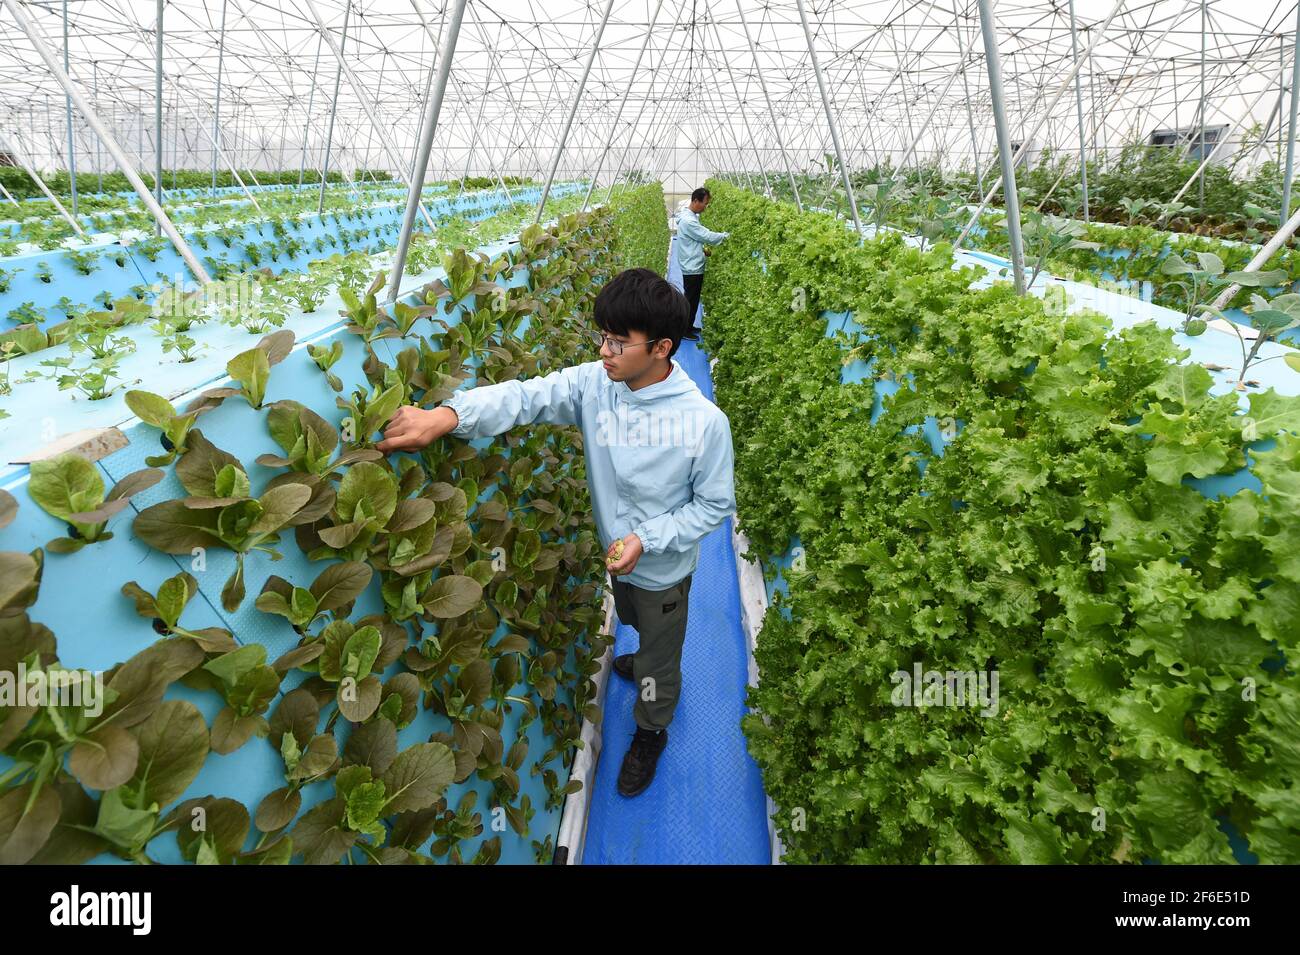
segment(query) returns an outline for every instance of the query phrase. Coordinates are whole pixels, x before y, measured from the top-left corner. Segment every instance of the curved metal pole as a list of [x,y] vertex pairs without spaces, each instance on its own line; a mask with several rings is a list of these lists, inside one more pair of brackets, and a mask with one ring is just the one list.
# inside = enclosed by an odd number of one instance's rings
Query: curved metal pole
[[[954,71],[949,77],[931,109],[911,140],[896,168],[901,173],[914,154],[922,137],[924,136],[940,106],[947,102],[947,95],[958,74]],[[974,57],[971,58],[971,63],[967,63],[964,52],[959,54],[959,68],[961,75],[965,78],[965,69],[974,62]]]
[[345,11],[339,56],[339,62],[336,68],[336,75],[327,132],[326,145],[321,179],[317,215],[323,213],[324,203],[333,135],[342,75],[342,47],[346,44],[348,21],[350,16],[351,2],[345,4]]
[[397,299],[412,232],[417,214],[433,139],[435,134],[465,8],[466,0],[455,0],[438,65],[438,77],[434,93],[428,103],[421,127],[421,138],[408,194],[407,204],[394,260],[387,299],[392,302]]
[[308,138],[310,131],[312,109],[314,104],[314,97],[316,86],[316,76],[318,71],[322,39],[318,35],[318,43],[314,61],[309,97],[306,113],[300,162],[300,167],[297,186],[301,190],[305,172],[305,161],[307,152]]
[[650,42],[657,19],[663,4],[663,0],[657,0],[643,43],[630,73],[627,85],[621,98],[613,122],[610,137],[601,151],[594,171],[590,175],[590,182],[582,207],[584,211],[589,207],[592,194],[606,158],[613,145],[614,138],[638,69]]
[[[78,197],[75,142],[74,138],[73,113],[71,98],[65,96],[66,119],[68,142],[68,162],[70,186],[71,211],[74,218],[78,215]],[[65,72],[70,72],[69,59],[69,35],[68,0],[63,0],[62,7],[63,47],[63,65]]]
[[161,206],[156,201],[132,166],[116,140],[104,125],[93,108],[62,69],[53,53],[32,27],[17,0],[0,0],[26,35],[50,72],[69,95],[87,122],[101,139],[163,231],[171,241],[198,281],[203,284],[211,283],[211,278]]
[[227,156],[217,140],[213,138],[189,99],[184,99],[186,106],[196,123],[211,140],[215,152],[229,168],[235,181],[260,215],[264,211],[241,177],[235,166]]
[[750,49],[754,67],[764,98],[791,189],[796,207],[799,212],[803,211],[802,201],[798,190],[775,113],[766,84],[763,71],[758,61],[755,43],[751,35],[741,0],[736,0],[737,8],[742,26]]
[[[420,0],[409,0],[425,32],[434,42],[434,59],[429,69],[422,111],[422,115],[428,104],[433,80],[437,72],[438,52],[442,46],[442,32],[446,22],[447,6],[443,7],[440,17],[439,31],[436,35],[425,17]],[[510,93],[506,77],[499,67],[498,56],[489,42],[481,24],[475,22],[477,28],[489,55],[489,78],[495,70],[511,103],[516,125],[521,111],[516,105]],[[485,150],[488,164],[495,175],[508,204],[514,204],[513,196],[492,159],[491,154]],[[513,137],[513,126],[511,133],[507,138],[508,143]],[[417,135],[416,150],[418,155],[419,136]],[[449,84],[453,80],[449,75]]]
[[721,58],[738,104],[743,126],[759,167],[759,171],[764,184],[765,193],[769,199],[773,197],[771,185],[766,172],[763,155],[759,152],[756,140],[749,123],[744,99],[741,95],[727,56],[720,30],[715,19],[710,19],[721,51]]
[[[96,148],[95,157],[95,164],[98,181],[97,192],[103,194],[103,173],[100,149],[100,140],[96,136],[95,143]],[[93,85],[93,90],[92,94],[95,106],[97,109],[98,103],[97,61],[92,61]]]
[[[1198,111],[1199,123],[1199,154],[1201,158],[1205,159],[1205,145],[1206,104],[1205,97],[1206,73],[1206,0],[1201,0],[1201,38],[1200,61],[1200,86]],[[1204,162],[1198,170],[1199,182],[1199,211],[1204,214],[1205,181],[1202,171],[1204,167]]]
[[[420,114],[421,122],[427,109],[433,86],[433,82],[437,72],[437,64],[438,52],[441,46],[441,34],[444,27],[447,8],[444,4],[439,25],[439,34],[435,36],[424,20],[423,13],[417,0],[410,1],[427,33],[433,40],[433,59],[426,74],[426,81],[421,103]],[[419,153],[419,144],[422,133],[422,128],[417,128],[414,140],[414,148],[412,158],[412,169]]]
[[1300,4],[1297,4],[1297,19],[1291,88],[1290,107],[1285,166],[1283,179],[1282,200],[1279,217],[1279,221],[1285,223],[1290,215],[1290,205],[1296,134],[1297,115],[1300,104],[1300,32]]
[[996,36],[996,26],[990,0],[978,0],[978,4],[995,122],[995,128],[1002,169],[1008,230],[1014,283],[1017,294],[1023,295],[1025,290],[1023,251],[1017,189],[1015,179],[1015,169],[1004,102],[1000,60]]
[[[338,62],[374,131],[389,162],[398,176],[409,189],[411,182],[404,164],[389,138],[385,128],[368,108],[369,98],[364,95],[364,88],[354,72],[345,60],[341,49],[329,32],[322,16],[314,0],[305,0],[306,5],[311,12],[321,34],[333,52]],[[431,230],[436,230],[436,224],[420,200],[420,193],[418,189],[414,192],[417,202],[417,207]]]
[[828,94],[813,40],[804,5],[803,0],[796,1],[814,71],[821,96],[837,159],[840,165],[841,176],[857,231],[860,236],[863,230],[843,150],[837,125],[834,118]]
[[[495,69],[510,103],[512,115],[512,123],[511,130],[507,137],[507,149],[513,137],[519,118],[519,108],[515,103],[505,76],[499,65],[499,54],[486,41],[486,35],[478,23],[480,35],[484,38],[489,55],[490,71]],[[491,156],[491,152],[485,149],[487,159],[489,167],[495,174],[508,205],[513,205],[515,201],[511,192],[505,181],[504,177]]]
[[[1084,126],[1080,71],[1076,70],[1074,80],[1079,141],[1080,167],[1083,198],[1082,210],[1085,223],[1090,221],[1089,194],[1087,171],[1086,148],[1084,138]],[[1072,52],[1077,63],[1079,57],[1076,23],[1074,9],[1074,0],[1069,0],[1068,8],[1071,34]]]
[[52,203],[63,218],[67,221],[74,231],[83,238],[88,237],[76,219],[71,216],[54,193],[49,188],[34,167],[29,164],[22,154],[21,150],[14,149],[11,142],[8,151]]
[[[1056,105],[1077,74],[1084,61],[1076,59],[1071,69],[1058,87],[1035,124],[1024,137],[1020,147],[1010,159],[1013,169],[1027,156],[1029,144],[1050,117]],[[1004,172],[985,193],[980,204],[953,246],[954,250],[960,248],[995,193],[1002,185],[1006,177]],[[1126,0],[1119,0],[1088,45],[1085,56],[1089,56],[1105,35],[1111,22],[1125,5]],[[981,20],[986,3],[980,3]],[[1000,158],[1004,165],[1008,155],[1004,154]],[[986,54],[988,40],[985,36]]]
[[[1255,272],[1262,268],[1275,253],[1280,250],[1300,226],[1300,210],[1297,210],[1264,246],[1252,258],[1243,271],[1248,272]],[[1222,310],[1239,290],[1241,286],[1234,283],[1222,291],[1213,302],[1212,307]]]
[[160,208],[163,201],[163,192],[161,177],[163,162],[162,124],[163,108],[163,78],[162,74],[164,53],[163,46],[164,42],[163,21],[165,0],[157,0],[156,7],[155,84],[155,199]]
[[581,100],[590,71],[599,48],[600,42],[614,4],[614,0],[608,0],[602,19],[586,61],[581,80],[573,98],[562,132],[553,157],[550,169],[535,215],[534,224],[540,223],[548,196],[555,177],[572,124]]
[[[963,68],[962,77],[965,101],[965,110],[967,116],[979,192],[982,197],[984,191],[983,167],[980,158],[978,140],[975,127],[967,71]],[[959,18],[955,25],[955,31],[958,39],[959,51],[964,61],[965,55],[964,32]]]

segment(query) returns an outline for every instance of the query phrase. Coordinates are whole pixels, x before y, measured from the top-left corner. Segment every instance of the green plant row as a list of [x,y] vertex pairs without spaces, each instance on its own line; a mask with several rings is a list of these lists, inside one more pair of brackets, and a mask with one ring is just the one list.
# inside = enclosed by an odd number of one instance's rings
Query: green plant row
[[666,268],[670,238],[663,203],[662,189],[657,182],[652,184],[623,190],[614,194],[611,201],[620,237],[620,269],[647,268],[662,275]]
[[[447,278],[421,289],[418,305],[377,306],[381,272],[363,293],[344,296],[350,331],[364,339],[363,384],[348,395],[334,372],[342,347],[309,352],[338,395],[336,407],[313,409],[291,400],[264,405],[267,379],[292,347],[293,333],[279,330],[229,363],[233,387],[212,389],[179,411],[161,396],[134,390],[127,400],[141,420],[160,431],[165,452],[106,492],[96,467],[71,454],[33,464],[28,491],[34,503],[68,526],[69,533],[32,552],[1,554],[0,668],[61,671],[55,635],[31,618],[45,559],[93,561],[115,515],[171,466],[186,495],[144,507],[131,522],[133,536],[166,553],[189,556],[195,547],[233,550],[238,566],[220,594],[224,609],[235,611],[254,590],[257,609],[280,618],[300,636],[297,646],[273,661],[259,644],[238,645],[227,630],[188,628],[184,614],[198,583],[184,571],[151,592],[128,580],[121,591],[161,639],[106,674],[108,703],[97,717],[78,706],[0,708],[0,749],[12,762],[0,775],[0,863],[79,863],[104,852],[147,863],[152,841],[171,832],[187,861],[225,864],[494,862],[501,855],[500,835],[482,841],[472,859],[462,857],[462,843],[483,833],[483,812],[502,810],[515,834],[528,839],[537,808],[521,790],[521,774],[542,775],[551,811],[581,784],[560,779],[580,742],[581,719],[599,717],[591,678],[611,637],[600,632],[603,556],[593,533],[577,429],[541,425],[506,433],[481,450],[447,437],[418,454],[387,459],[372,446],[388,418],[404,402],[433,407],[473,375],[481,384],[554,371],[582,353],[594,295],[622,261],[619,228],[641,231],[632,213],[607,207],[523,230],[518,252],[492,260],[460,248],[443,255]],[[210,757],[249,745],[270,746],[283,763],[283,783],[254,806],[212,795],[179,801]],[[284,450],[256,462],[278,473],[255,490],[244,463],[211,442],[195,423],[225,402],[232,402]],[[322,566],[312,582],[245,578],[246,557],[292,547]],[[225,704],[211,726],[190,702],[164,698],[176,681],[219,696]],[[401,750],[396,736],[425,708],[445,718],[449,729]],[[489,804],[479,809],[475,791],[450,804],[448,787],[472,779],[490,782]],[[530,755],[526,729],[539,721],[550,749]],[[328,785],[326,800],[302,811],[308,784]],[[383,610],[358,617],[354,605],[377,591]],[[550,836],[531,843],[538,862],[548,862],[554,846]],[[371,346],[379,338],[396,340],[390,365]],[[0,526],[13,520],[17,501],[0,497]],[[414,324],[426,317],[441,331],[423,335]],[[511,739],[505,718],[518,709],[523,713]],[[520,267],[528,269],[526,284],[510,282]],[[201,808],[206,826],[191,824]]]
[[[179,202],[165,199],[164,206],[176,225],[202,228],[209,225],[219,225],[218,236],[241,225],[257,224],[259,229],[278,221],[282,227],[296,227],[304,214],[315,213],[319,204],[319,193],[306,189],[260,193],[255,207],[240,193],[182,198]],[[46,250],[60,249],[73,234],[72,228],[48,202],[27,201],[16,213],[20,226],[18,232],[0,239],[0,256],[17,255],[21,242],[30,242]],[[401,186],[390,183],[367,183],[355,188],[336,188],[325,193],[324,210],[336,214],[356,216],[360,205],[402,201]],[[89,232],[122,232],[133,229],[148,233],[155,230],[154,220],[148,211],[123,199],[111,208],[80,213]],[[428,191],[432,198],[453,198],[485,187],[473,185],[468,181],[462,191],[459,182],[450,183],[447,191]],[[426,191],[439,184],[426,184]]]
[[[949,246],[920,251],[893,233],[859,246],[842,222],[713,182],[709,226],[733,235],[714,255],[704,293],[718,402],[734,424],[738,513],[755,556],[768,562],[800,544],[757,640],[759,676],[743,726],[772,800],[788,863],[1226,863],[1234,860],[1225,825],[1231,823],[1261,863],[1300,862],[1300,681],[1292,665],[1300,642],[1300,538],[1292,515],[1300,502],[1300,400],[1273,392],[1212,396],[1210,375],[1152,323],[1117,331],[1103,314],[1050,314],[1040,299],[1015,296],[1007,283],[971,291],[975,269],[954,270]],[[1208,497],[1190,481],[1237,472],[1249,462],[1258,484]],[[845,364],[868,361],[866,381],[840,384]],[[826,312],[851,311],[862,332],[836,320],[828,338]]]
[[[15,385],[42,377],[56,377],[62,389],[74,389],[90,400],[104,399],[126,384],[116,369],[121,360],[137,346],[139,324],[154,319],[148,328],[162,338],[164,354],[175,353],[178,361],[191,362],[205,346],[192,335],[196,328],[215,319],[258,335],[285,325],[294,312],[312,313],[335,288],[346,287],[356,293],[364,284],[372,253],[355,250],[345,254],[335,253],[313,261],[304,272],[273,272],[267,267],[248,269],[226,261],[212,271],[228,292],[229,306],[214,314],[195,308],[179,307],[194,295],[180,295],[164,283],[153,304],[143,301],[151,287],[137,286],[137,297],[96,297],[100,309],[89,310],[63,299],[69,320],[40,328],[35,321],[0,333],[0,396],[9,395]],[[472,222],[461,215],[440,221],[437,233],[415,232],[408,261],[412,273],[438,265],[446,248],[476,247],[516,230],[535,211],[532,203],[518,202],[487,218]],[[267,224],[274,241],[244,248],[254,265],[303,248],[288,234],[293,230],[277,219]],[[70,354],[40,362],[49,372],[31,369],[21,379],[10,376],[9,358],[67,344]],[[345,249],[357,242],[367,249],[371,233],[381,240],[380,249],[389,245],[380,229],[340,230],[337,242]],[[581,194],[570,194],[547,204],[551,214],[559,217],[582,206]],[[371,209],[330,213],[332,222],[368,219]],[[249,303],[240,293],[242,275],[255,277],[257,300]],[[323,252],[327,245],[318,240],[312,247]]]
[[[1121,226],[1095,223],[1078,223],[1077,238],[1084,243],[1094,243],[1098,248],[1081,245],[1053,249],[1046,261],[1046,267],[1057,276],[1093,281],[1104,271],[1119,281],[1152,282],[1154,302],[1177,310],[1186,311],[1185,293],[1179,285],[1180,276],[1161,271],[1166,259],[1173,254],[1192,262],[1197,252],[1216,255],[1227,271],[1243,270],[1259,250],[1258,246],[1208,236],[1177,234],[1143,225]],[[980,217],[984,232],[969,238],[971,246],[1006,256],[1010,254],[1003,216],[986,214]],[[1284,275],[1282,284],[1291,285],[1300,280],[1300,251],[1284,246],[1268,260],[1260,271],[1280,270]],[[1230,308],[1249,305],[1251,289],[1241,289],[1229,304]]]
[[[1237,239],[1254,243],[1263,242],[1280,224],[1282,170],[1279,159],[1270,156],[1248,175],[1235,175],[1233,162],[1212,162],[1204,172],[1204,202],[1199,182],[1183,193],[1176,205],[1173,201],[1200,165],[1181,148],[1153,147],[1134,141],[1107,158],[1088,160],[1089,210],[1092,221],[1159,226],[1173,231]],[[863,191],[873,186],[918,193],[957,193],[964,202],[978,203],[998,171],[997,154],[983,157],[985,174],[982,180],[968,165],[954,170],[931,162],[898,169],[888,162],[852,173],[851,179],[861,208]],[[1077,150],[1045,150],[1016,174],[1021,210],[1037,208],[1050,214],[1079,216],[1083,200]],[[826,154],[824,166],[795,176],[804,206],[835,208],[848,216],[849,206],[833,155]],[[786,177],[768,175],[775,196],[789,201],[793,198]],[[745,181],[753,183],[758,179],[751,172]],[[999,192],[992,201],[995,206],[1002,202]],[[733,183],[746,177],[731,175]]]
[[[212,187],[211,170],[164,169],[162,175],[164,190],[181,189],[208,189]],[[45,195],[21,167],[0,167],[0,180],[16,199],[43,199]],[[240,170],[240,176],[247,185],[298,185],[300,172],[293,170]],[[107,208],[112,206],[95,206],[97,202],[110,201],[118,197],[97,195],[101,178],[97,173],[81,172],[76,176],[80,202],[91,203],[87,208]],[[50,188],[62,201],[70,198],[70,176],[66,170],[58,170],[42,177]],[[103,193],[132,192],[134,187],[120,170],[102,174]],[[353,180],[370,179],[385,181],[393,179],[391,173],[383,170],[354,170]],[[216,180],[217,188],[239,187],[230,170],[218,170]],[[304,169],[302,183],[320,183],[320,177],[316,170]],[[328,174],[327,183],[343,184],[346,180],[338,171]],[[152,172],[144,169],[141,176],[150,187],[153,183]]]

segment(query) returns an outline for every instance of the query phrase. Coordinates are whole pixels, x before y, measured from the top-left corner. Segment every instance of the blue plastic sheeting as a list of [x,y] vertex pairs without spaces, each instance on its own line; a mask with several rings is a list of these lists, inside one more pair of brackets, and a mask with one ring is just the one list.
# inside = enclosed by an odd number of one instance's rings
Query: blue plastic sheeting
[[[595,777],[582,860],[583,864],[767,864],[771,862],[765,798],[760,771],[747,750],[739,722],[747,711],[744,700],[748,671],[747,646],[743,628],[730,520],[702,540],[699,563],[693,577],[682,663],[682,691],[653,783],[637,797],[627,798],[617,793],[617,775],[634,727],[635,686],[612,673],[603,706],[603,749]],[[686,341],[675,357],[710,400],[713,394],[706,355],[692,342]],[[615,654],[634,652],[639,638],[631,626],[617,625]],[[669,278],[680,282],[673,257]]]
[[[153,594],[165,579],[184,570],[198,578],[199,590],[180,618],[185,628],[223,627],[241,644],[265,644],[269,661],[297,644],[298,636],[284,619],[256,610],[255,599],[272,572],[305,588],[329,563],[308,561],[289,533],[282,534],[280,562],[256,552],[245,558],[247,595],[238,611],[229,614],[221,607],[220,592],[235,563],[231,551],[209,547],[205,566],[154,550],[133,537],[131,522],[141,509],[184,493],[170,465],[162,482],[133,498],[128,508],[108,523],[114,536],[69,555],[47,553],[39,597],[28,614],[55,634],[61,661],[67,666],[104,671],[157,641],[149,620],[139,617],[119,587],[132,579]],[[521,795],[529,797],[533,814],[528,835],[521,838],[492,813],[494,784],[475,775],[447,790],[448,805],[454,809],[471,789],[479,793],[475,811],[482,815],[484,832],[460,843],[464,859],[469,862],[485,839],[501,836],[501,864],[534,864],[536,845],[559,834],[561,804],[548,808],[544,777],[530,769],[552,747],[539,718],[527,727],[528,752],[519,775]],[[334,407],[335,395],[305,350],[308,341],[328,347],[334,339],[344,343],[344,356],[332,369],[343,381],[345,395],[364,382],[361,338],[345,331],[335,308],[320,307],[313,338],[294,322],[300,337],[292,353],[272,369],[264,404],[284,399],[298,400],[335,424],[345,413]],[[178,801],[208,795],[237,799],[253,812],[263,796],[283,785],[283,762],[271,742],[255,738],[230,755],[210,754],[194,782]],[[205,437],[243,462],[255,492],[280,471],[254,463],[259,453],[281,453],[266,428],[265,411],[254,411],[237,396],[204,415],[197,424]],[[18,500],[17,517],[3,532],[0,549],[27,552],[67,533],[65,525],[42,511],[27,493],[28,470],[24,465],[0,474],[0,485]],[[158,430],[136,422],[122,427],[131,444],[97,462],[107,489],[161,450]],[[398,732],[399,750],[427,740],[432,732],[450,732],[450,720],[422,707],[411,725]],[[196,368],[172,364],[164,393],[170,398],[211,385]],[[193,691],[177,683],[170,687],[165,698],[186,700],[196,705],[210,726],[223,704],[216,693]],[[149,843],[146,854],[157,863],[182,862],[174,833],[165,833]],[[378,574],[356,602],[352,620],[383,610]],[[113,399],[79,404],[103,411],[97,424],[122,422],[131,415]],[[505,750],[519,737],[522,708],[513,704],[500,729]],[[333,795],[332,781],[303,787],[302,813]],[[397,352],[415,341],[375,341],[376,354],[391,364]],[[45,410],[56,433],[64,433],[74,421],[65,407]],[[570,771],[557,756],[546,763],[564,785]],[[15,415],[35,437],[41,428],[34,413]],[[286,693],[307,677],[295,670],[285,678],[281,690]],[[418,319],[415,334],[428,335],[440,331],[427,319]],[[522,679],[510,691],[513,696],[529,696],[530,686]],[[502,242],[479,250],[498,256],[512,243]],[[408,289],[432,280],[433,273],[403,283]],[[520,265],[510,283],[526,283],[526,270]],[[399,661],[382,674],[385,681],[403,668]],[[122,861],[106,853],[92,861],[104,864]],[[347,736],[346,726],[336,730],[341,752]],[[495,643],[508,629],[503,622],[488,643]],[[576,665],[572,648],[564,667],[572,673]],[[0,756],[0,773],[12,763]],[[258,338],[242,334],[249,348]],[[436,627],[424,622],[421,636]]]
[[[105,399],[89,401],[69,390],[60,390],[56,381],[49,378],[17,383],[29,370],[42,371],[41,362],[70,353],[67,345],[61,345],[11,359],[8,364],[14,385],[12,394],[0,400],[0,405],[11,414],[0,421],[0,480],[17,470],[6,463],[40,448],[59,436],[81,429],[114,425],[134,417],[125,404],[125,387]],[[211,321],[195,327],[189,334],[203,346],[194,361],[184,364],[162,351],[162,338],[142,326],[122,332],[136,340],[136,350],[127,354],[118,365],[118,379],[171,400],[225,378],[228,359],[256,345],[263,335],[250,335],[244,329]],[[294,331],[299,343],[343,324],[339,316],[344,304],[336,289],[310,315],[291,311],[289,320],[283,327]],[[447,275],[440,265],[421,273],[404,273],[402,285],[403,295]],[[479,248],[492,259],[506,252],[512,242],[504,241]],[[387,268],[394,254],[390,251],[372,263],[374,273]]]
[[[351,251],[377,252],[396,244],[405,205],[389,196],[368,195],[355,210],[331,210],[319,215],[313,212],[296,215],[297,227],[283,239],[278,239],[272,225],[275,216],[235,225],[242,233],[227,244],[217,235],[223,224],[213,223],[195,229],[180,225],[185,238],[210,272],[216,273],[217,263],[232,263],[240,270],[265,267],[277,274],[290,270],[305,272],[312,261]],[[179,253],[168,242],[151,261],[135,244],[147,234],[128,229],[122,236],[132,243],[122,248],[115,233],[98,233],[88,245],[69,238],[66,245],[98,257],[89,276],[79,272],[63,249],[29,251],[0,260],[0,266],[12,272],[7,291],[0,293],[0,317],[22,304],[32,302],[50,324],[63,321],[68,317],[55,303],[65,297],[77,309],[97,308],[94,297],[105,290],[115,298],[133,294],[133,288],[161,281],[194,280]],[[468,195],[424,201],[427,210],[435,221],[461,214],[473,222],[496,214],[508,204],[500,190],[486,190]],[[282,247],[289,239],[298,244],[299,250],[292,256],[282,251],[272,261],[265,246]],[[541,198],[539,186],[512,194],[516,202],[534,202]],[[551,192],[557,199],[583,187],[583,183],[558,183]],[[366,231],[365,238],[345,245],[338,240],[341,232]],[[259,260],[255,267],[248,259],[247,248],[258,245]],[[42,268],[48,269],[49,282],[40,278]],[[228,205],[251,205],[245,201]]]

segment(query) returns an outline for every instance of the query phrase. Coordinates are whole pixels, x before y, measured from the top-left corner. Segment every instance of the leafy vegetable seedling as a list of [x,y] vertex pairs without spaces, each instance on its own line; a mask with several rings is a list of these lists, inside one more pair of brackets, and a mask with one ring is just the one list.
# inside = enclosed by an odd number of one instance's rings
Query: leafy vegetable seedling
[[284,359],[292,349],[295,337],[291,330],[282,330],[266,336],[255,347],[237,355],[227,363],[227,374],[240,384],[240,388],[222,387],[206,390],[187,407],[187,411],[219,404],[228,397],[242,395],[255,410],[262,407],[271,367]]
[[97,466],[71,451],[57,456],[31,463],[28,491],[33,500],[50,515],[68,524],[69,537],[52,539],[45,547],[56,553],[74,553],[88,544],[111,539],[114,534],[105,532],[108,520],[127,506],[130,497],[155,485],[163,476],[163,471],[152,468],[144,469],[125,476],[105,496],[105,485]]
[[281,577],[273,575],[268,579],[255,605],[264,612],[282,616],[300,633],[304,633],[320,617],[329,611],[345,617],[356,599],[371,581],[373,572],[369,565],[360,561],[348,561],[329,566],[313,581],[309,588],[296,587]]
[[[1237,390],[1244,390],[1247,385],[1255,383],[1246,380],[1249,369],[1272,359],[1259,359],[1258,354],[1264,343],[1276,341],[1283,332],[1300,326],[1300,294],[1285,293],[1268,300],[1257,294],[1251,294],[1251,305],[1244,309],[1251,319],[1251,324],[1256,334],[1249,347],[1237,323],[1230,322],[1221,311],[1210,306],[1203,306],[1203,311],[1225,319],[1238,338],[1241,349],[1242,361],[1236,383]],[[1286,364],[1295,371],[1300,371],[1300,353],[1292,352],[1282,356]]]
[[327,350],[324,346],[307,345],[308,354],[319,369],[325,374],[327,382],[334,391],[339,392],[343,390],[343,384],[340,378],[330,370],[343,355],[343,342],[335,340]]
[[160,441],[167,454],[147,457],[145,462],[152,467],[163,467],[186,451],[186,437],[199,415],[210,409],[208,405],[184,414],[179,414],[170,402],[158,395],[140,390],[133,390],[126,393],[125,400],[131,411],[145,423],[161,430]]
[[204,664],[203,671],[211,678],[201,677],[195,682],[205,682],[220,693],[226,704],[214,720],[211,733],[213,751],[222,754],[234,752],[254,736],[263,737],[269,730],[269,724],[262,714],[279,692],[282,673],[266,663],[266,648],[260,644],[249,644],[222,654]]
[[194,631],[179,627],[179,619],[185,608],[198,591],[198,581],[189,573],[182,572],[164,581],[153,595],[132,580],[121,587],[122,594],[132,599],[140,616],[151,621],[154,630],[162,636],[176,636],[192,639],[206,652],[228,652],[238,647],[229,631],[219,628],[210,628]]
[[1283,269],[1264,272],[1236,271],[1227,273],[1222,259],[1213,253],[1196,252],[1197,266],[1190,265],[1180,255],[1170,254],[1161,262],[1160,271],[1162,275],[1181,276],[1178,280],[1168,283],[1168,288],[1181,287],[1186,297],[1184,322],[1181,331],[1190,336],[1198,336],[1206,330],[1207,322],[1197,316],[1199,312],[1213,311],[1204,303],[1210,290],[1233,284],[1249,287],[1267,287],[1277,285],[1285,281],[1288,275]]
[[331,462],[331,458],[339,442],[339,430],[309,408],[295,401],[285,400],[269,405],[267,421],[271,435],[284,451],[286,456],[263,454],[257,458],[257,463],[267,467],[287,467],[299,472],[321,477],[361,461],[376,461],[382,459],[383,453],[371,448],[357,448],[345,452]]
[[172,554],[191,554],[195,547],[221,546],[236,552],[237,566],[222,591],[222,605],[229,613],[237,609],[245,596],[244,559],[249,552],[262,551],[279,560],[280,554],[272,548],[279,543],[278,531],[298,518],[313,495],[313,487],[299,483],[284,483],[269,487],[260,497],[252,498],[248,476],[237,459],[211,444],[197,428],[189,433],[189,449],[176,465],[176,475],[191,497],[162,502],[143,510],[132,524],[136,536],[154,548]]

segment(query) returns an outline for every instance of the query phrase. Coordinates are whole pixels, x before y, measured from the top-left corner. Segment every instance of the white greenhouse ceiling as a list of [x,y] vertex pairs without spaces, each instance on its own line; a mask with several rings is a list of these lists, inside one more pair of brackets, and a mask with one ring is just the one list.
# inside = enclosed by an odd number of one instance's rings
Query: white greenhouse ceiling
[[[560,174],[609,177],[629,169],[645,170],[680,188],[718,170],[780,169],[783,148],[796,169],[811,170],[833,146],[798,3],[737,0],[469,1],[463,14],[428,175],[542,175],[577,98]],[[168,165],[207,167],[215,134],[236,165],[258,169],[320,165],[331,111],[336,109],[335,163],[391,170],[395,164],[382,142],[389,138],[404,165],[412,162],[422,107],[436,73],[436,55],[454,4],[431,0],[170,0],[162,5],[162,137]],[[1028,148],[1105,152],[1156,133],[1205,126],[1245,144],[1230,161],[1248,165],[1276,156],[1284,127],[1296,35],[1296,5],[1268,0],[1164,0],[1028,2],[1002,0],[995,5],[1007,113],[1013,142],[1029,136]],[[994,149],[991,96],[976,2],[804,1],[803,9],[851,168],[907,158],[955,167],[988,160]],[[52,49],[68,59],[68,72],[130,155],[146,167],[154,154],[158,4],[147,0],[49,0],[18,4]],[[0,8],[0,139],[44,169],[65,168],[69,137],[64,93],[5,2]],[[113,165],[87,124],[73,111],[73,145],[82,171]],[[1077,110],[1071,71],[1077,61],[1082,110]],[[592,47],[597,48],[586,83],[577,97]],[[336,45],[350,68],[340,76]]]

